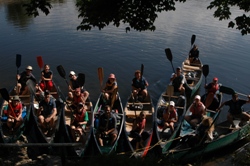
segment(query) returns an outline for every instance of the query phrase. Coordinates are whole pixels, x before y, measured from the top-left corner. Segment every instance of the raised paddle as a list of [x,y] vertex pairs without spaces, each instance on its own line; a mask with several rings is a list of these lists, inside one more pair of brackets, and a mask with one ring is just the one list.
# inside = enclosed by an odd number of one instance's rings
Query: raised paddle
[[170,48],[166,48],[168,49],[165,49],[165,53],[167,57],[167,58],[171,63],[174,74],[175,72],[172,61],[173,58]]
[[69,86],[69,84],[66,78],[66,73],[62,65],[58,65],[60,66],[57,66],[57,70],[59,74],[63,79],[64,77],[64,79],[68,86]]
[[84,86],[85,82],[85,74],[83,73],[79,73],[77,79],[77,81],[80,87]]
[[[43,61],[42,56],[37,56],[36,59],[37,59],[37,63],[42,73],[42,71],[44,66],[44,62]],[[44,80],[43,81],[45,88],[46,91],[46,84]]]
[[104,72],[102,67],[99,67],[98,70],[98,77],[100,84],[100,88],[102,92],[103,81],[104,77]]
[[141,64],[141,81],[144,73],[144,66],[145,65]]
[[209,65],[203,65],[202,67],[202,71],[205,78],[205,86],[207,82],[206,77],[208,76],[209,72]]
[[21,65],[21,55],[20,54],[16,54],[16,64],[17,70],[17,74],[19,74],[19,68]]
[[248,95],[240,93],[235,91],[231,88],[224,86],[220,86],[220,87],[219,91],[226,94],[231,95],[235,94],[236,93],[242,96],[248,97]]
[[191,40],[191,49],[193,44],[194,44],[196,37],[196,35],[192,35]]
[[118,88],[115,88],[112,93],[111,100],[111,110],[113,108],[115,100],[116,100],[117,92],[118,92]]

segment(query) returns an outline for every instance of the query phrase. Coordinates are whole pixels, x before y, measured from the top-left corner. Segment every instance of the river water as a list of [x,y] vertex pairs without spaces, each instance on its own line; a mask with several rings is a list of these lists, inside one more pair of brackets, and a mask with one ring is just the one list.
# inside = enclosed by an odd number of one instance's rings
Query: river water
[[[15,63],[16,54],[22,54],[22,60],[20,71],[24,70],[27,65],[32,65],[34,69],[33,72],[38,79],[40,71],[36,61],[36,56],[42,56],[45,63],[50,64],[51,68],[54,72],[54,80],[66,96],[67,88],[66,83],[59,75],[56,70],[57,65],[62,65],[68,74],[71,69],[78,73],[85,73],[86,77],[86,81],[85,86],[90,93],[90,96],[94,104],[100,93],[100,87],[97,75],[97,67],[103,67],[106,79],[111,72],[116,75],[119,86],[119,91],[124,104],[129,94],[130,94],[131,82],[135,70],[140,69],[141,64],[144,64],[144,75],[150,84],[149,89],[155,105],[161,93],[165,89],[172,71],[172,67],[164,52],[164,48],[170,48],[173,55],[173,63],[174,67],[178,67],[187,55],[191,45],[190,41],[193,34],[197,35],[195,44],[198,45],[202,62],[209,65],[210,71],[206,82],[210,82],[215,75],[223,85],[228,86],[241,93],[246,94],[250,94],[249,75],[249,64],[250,40],[249,36],[242,36],[240,32],[235,29],[227,28],[228,21],[220,21],[213,17],[213,10],[206,9],[210,1],[206,0],[191,0],[185,3],[176,3],[176,11],[159,13],[155,24],[157,29],[153,32],[149,31],[143,32],[138,32],[134,30],[126,33],[125,29],[128,25],[122,25],[118,28],[111,25],[100,31],[96,27],[90,31],[77,31],[76,28],[80,23],[81,20],[77,18],[78,13],[73,0],[66,0],[53,3],[53,7],[50,14],[46,16],[42,13],[36,18],[26,16],[19,1],[0,0],[0,66],[1,68],[0,87],[11,88],[15,82],[15,77],[17,70]],[[233,16],[239,15],[242,13],[235,8],[231,8]],[[201,94],[205,92],[201,87]],[[230,96],[225,96],[224,99],[230,98]]]

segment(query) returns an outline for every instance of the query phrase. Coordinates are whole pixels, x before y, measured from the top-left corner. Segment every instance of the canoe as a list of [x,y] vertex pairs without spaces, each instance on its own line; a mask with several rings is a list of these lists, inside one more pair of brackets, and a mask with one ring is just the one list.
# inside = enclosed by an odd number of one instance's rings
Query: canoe
[[113,145],[110,145],[109,142],[104,140],[104,146],[102,147],[100,146],[98,141],[96,137],[97,125],[99,118],[99,116],[103,113],[104,109],[104,107],[108,104],[107,102],[103,100],[103,96],[102,93],[100,94],[98,99],[95,105],[93,115],[92,121],[93,137],[95,144],[96,149],[98,149],[97,151],[93,150],[95,154],[108,155],[115,153],[118,147],[118,141],[120,137],[122,130],[124,122],[124,113],[122,103],[118,92],[117,91],[118,98],[119,99],[115,100],[112,108],[112,113],[115,117],[116,115],[117,123],[117,129],[118,133],[117,138]]
[[185,88],[186,96],[189,96],[191,98],[195,95],[200,86],[202,82],[203,75],[202,74],[202,66],[203,66],[201,61],[199,60],[194,63],[190,63],[189,59],[185,59],[183,63],[182,64],[182,69],[183,75],[184,75],[186,80],[185,84]]
[[[155,120],[156,123],[155,126],[157,138],[158,138],[161,151],[161,153],[165,153],[167,151],[173,146],[174,146],[175,139],[179,136],[180,131],[183,120],[186,113],[186,96],[184,95],[180,95],[180,93],[176,92],[173,94],[172,94],[168,92],[170,91],[166,90],[161,95],[157,103],[156,109]],[[162,119],[163,115],[163,111],[166,109],[169,104],[170,101],[174,101],[175,102],[175,106],[178,116],[178,121],[175,123],[174,128],[175,129],[174,132],[171,132],[169,127],[162,133],[162,127],[158,125],[157,121],[158,122]],[[169,89],[169,85],[168,87],[167,89]]]
[[8,91],[4,88],[2,89],[1,90],[2,97],[1,102],[1,107],[0,118],[1,116],[0,134],[1,134],[0,143],[13,143],[17,141],[28,128],[27,126],[30,116],[30,112],[31,106],[32,96],[28,94],[29,95],[19,95],[23,108],[22,113],[23,122],[17,129],[10,133],[7,127],[7,112],[4,110],[7,110],[8,106],[8,101],[7,101],[4,99],[11,99],[15,94],[16,96],[15,88],[13,88],[9,91]]
[[[227,120],[215,125],[214,139],[210,142],[207,142],[193,146],[190,146],[188,143],[189,138],[181,140],[179,145],[165,153],[164,155],[166,155],[168,159],[174,161],[172,162],[184,163],[197,160],[202,157],[211,153],[217,151],[221,148],[231,145],[249,136],[250,124],[250,123],[247,123],[240,127],[232,128],[231,129],[230,124]],[[234,120],[234,124],[238,125],[240,121],[238,120]]]
[[[126,105],[124,108],[125,116],[126,116],[125,120],[124,129],[124,138],[125,138],[128,145],[128,147],[123,149],[127,152],[132,152],[132,155],[137,158],[138,157],[145,157],[147,154],[151,145],[152,145],[153,130],[154,122],[154,112],[155,112],[153,103],[150,95],[148,92],[148,95],[142,102],[138,101],[135,102],[132,97],[132,94],[128,97]],[[146,125],[143,133],[142,134],[143,145],[140,145],[139,149],[136,149],[136,141],[134,138],[130,137],[130,132],[132,129],[133,122],[135,118],[139,116],[141,111],[143,111],[146,115]]]
[[88,153],[86,149],[88,148],[92,132],[92,125],[91,121],[93,116],[93,108],[92,103],[89,97],[88,97],[85,103],[86,107],[87,105],[88,118],[89,116],[89,121],[86,126],[85,132],[83,135],[81,139],[79,138],[81,137],[77,136],[77,140],[78,141],[74,142],[72,137],[71,130],[70,126],[73,112],[72,111],[69,107],[70,107],[72,101],[66,100],[64,110],[61,115],[59,128],[55,138],[55,142],[60,143],[79,143],[79,146],[71,147],[67,147],[65,150],[65,154],[63,155],[70,156],[77,156],[82,157],[86,155],[88,155]]
[[[54,81],[53,83],[53,87],[51,91],[50,90],[51,97],[53,97],[56,103],[57,108],[57,112],[55,124],[51,131],[50,131],[46,134],[42,131],[38,123],[38,118],[37,113],[39,106],[39,100],[37,97],[34,97],[33,103],[31,109],[31,121],[33,122],[32,127],[33,127],[33,131],[32,132],[36,131],[35,132],[35,134],[33,133],[34,139],[32,142],[33,143],[52,143],[54,142],[55,134],[59,127],[61,115],[64,110],[64,106],[62,101],[59,95],[57,87]],[[28,84],[30,89],[31,93],[35,96],[35,88],[34,90],[35,85],[33,84]],[[33,142],[34,141],[36,142]]]

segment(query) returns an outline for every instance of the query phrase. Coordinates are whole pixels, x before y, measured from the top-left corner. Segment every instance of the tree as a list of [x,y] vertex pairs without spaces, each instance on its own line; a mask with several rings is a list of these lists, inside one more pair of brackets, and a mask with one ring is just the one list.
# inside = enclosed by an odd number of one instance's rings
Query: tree
[[[164,11],[175,11],[175,2],[186,2],[186,0],[77,0],[76,5],[78,9],[79,13],[78,17],[83,19],[77,29],[80,30],[90,30],[94,27],[98,27],[100,30],[112,23],[114,26],[119,27],[121,22],[122,23],[130,25],[126,28],[126,32],[132,28],[138,31],[144,31],[149,30],[154,31],[156,28],[154,24],[155,20],[158,16],[157,13]],[[249,12],[250,6],[250,0],[213,0],[207,8],[207,9],[211,9],[215,8],[214,17],[220,20],[225,20],[229,19],[231,15],[230,11],[231,7],[237,7],[246,14],[237,17],[232,21],[228,23],[228,28],[234,28],[236,25],[236,29],[240,30],[242,35],[247,35],[250,31],[250,16],[245,15]],[[38,8],[47,15],[49,14],[49,11],[52,7],[50,0],[30,0],[30,2],[24,5],[26,9],[28,15],[32,15],[35,17],[39,15]]]

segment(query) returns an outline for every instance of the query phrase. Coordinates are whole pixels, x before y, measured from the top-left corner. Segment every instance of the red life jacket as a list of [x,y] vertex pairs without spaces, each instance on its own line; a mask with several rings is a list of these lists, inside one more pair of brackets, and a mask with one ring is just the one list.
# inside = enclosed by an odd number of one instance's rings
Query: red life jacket
[[77,123],[85,121],[84,120],[86,111],[84,111],[80,114],[77,113],[75,119],[75,120]]
[[219,84],[216,84],[212,83],[212,87],[210,88],[208,92],[211,93],[215,94],[216,92],[219,88]]

